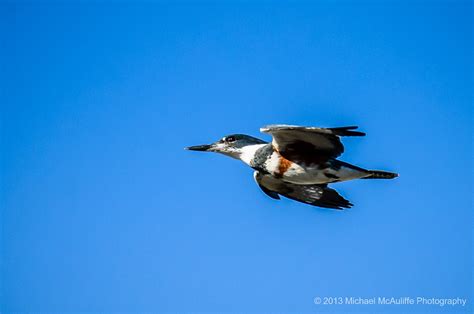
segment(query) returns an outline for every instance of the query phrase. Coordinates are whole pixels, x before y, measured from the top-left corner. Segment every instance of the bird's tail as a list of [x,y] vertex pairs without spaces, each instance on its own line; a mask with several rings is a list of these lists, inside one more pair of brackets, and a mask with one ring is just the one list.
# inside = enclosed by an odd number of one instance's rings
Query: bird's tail
[[398,174],[396,173],[384,171],[374,170],[368,170],[368,176],[367,176],[362,179],[392,179],[398,177]]

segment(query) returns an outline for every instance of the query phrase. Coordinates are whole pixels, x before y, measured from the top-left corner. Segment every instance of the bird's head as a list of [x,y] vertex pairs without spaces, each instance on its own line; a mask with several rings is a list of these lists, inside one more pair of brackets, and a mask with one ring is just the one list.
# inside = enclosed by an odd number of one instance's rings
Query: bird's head
[[265,144],[266,142],[254,137],[242,134],[233,134],[224,137],[216,142],[211,144],[206,145],[202,145],[192,146],[185,148],[188,150],[214,152],[220,153],[234,158],[239,159],[244,147],[260,144]]

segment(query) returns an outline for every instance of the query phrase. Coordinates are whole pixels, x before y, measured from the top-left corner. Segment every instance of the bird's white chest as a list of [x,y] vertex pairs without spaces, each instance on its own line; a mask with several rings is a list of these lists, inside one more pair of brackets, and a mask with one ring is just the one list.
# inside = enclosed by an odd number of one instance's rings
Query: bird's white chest
[[321,169],[318,164],[314,164],[308,165],[295,163],[286,159],[276,152],[274,152],[266,161],[265,166],[267,171],[274,176],[280,178],[285,181],[297,184],[324,184],[339,181],[343,181],[353,179],[361,176],[353,170],[345,167],[338,169],[330,169],[332,168]]
[[303,165],[297,164],[284,158],[279,153],[275,152],[266,160],[265,166],[266,170],[275,177],[279,177],[289,182],[298,183],[307,183],[308,179],[312,183],[317,178],[314,178],[318,176],[318,172],[316,168],[310,167]]

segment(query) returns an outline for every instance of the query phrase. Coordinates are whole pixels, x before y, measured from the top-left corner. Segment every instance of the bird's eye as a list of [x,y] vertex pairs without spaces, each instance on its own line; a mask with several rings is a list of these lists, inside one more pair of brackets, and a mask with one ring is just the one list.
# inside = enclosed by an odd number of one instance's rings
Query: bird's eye
[[228,136],[230,137],[226,137],[225,140],[227,142],[234,142],[236,140],[234,136]]

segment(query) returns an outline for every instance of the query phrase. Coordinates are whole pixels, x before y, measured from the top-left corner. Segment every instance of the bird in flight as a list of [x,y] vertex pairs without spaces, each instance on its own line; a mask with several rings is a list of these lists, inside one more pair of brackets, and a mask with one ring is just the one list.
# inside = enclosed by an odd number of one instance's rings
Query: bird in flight
[[366,136],[363,132],[356,131],[356,126],[329,128],[308,127],[289,125],[269,125],[260,129],[261,132],[270,134],[273,138],[271,143],[243,134],[235,134],[226,136],[213,144],[187,147],[186,149],[196,151],[216,152],[242,161],[254,169],[254,179],[263,192],[271,198],[280,199],[280,195],[296,201],[320,207],[336,209],[349,208],[354,205],[341,196],[333,189],[329,188],[328,184],[356,179],[392,179],[398,176],[397,173],[375,170],[367,170],[336,159],[343,153],[344,147],[340,140],[342,136]]

